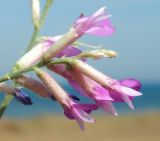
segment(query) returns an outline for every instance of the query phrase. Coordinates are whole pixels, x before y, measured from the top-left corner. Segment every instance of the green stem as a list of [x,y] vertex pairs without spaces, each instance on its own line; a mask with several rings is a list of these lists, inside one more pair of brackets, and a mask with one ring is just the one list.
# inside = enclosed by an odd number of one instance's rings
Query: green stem
[[50,8],[54,1],[55,0],[47,0],[44,8],[42,12],[42,14],[40,20],[40,28],[42,26],[45,21],[46,17],[48,14],[48,12]]
[[29,68],[23,69],[12,72],[9,73],[0,78],[0,82],[4,82],[4,81],[13,79],[14,78],[19,76],[19,75],[33,70],[33,68],[31,67]]
[[3,101],[0,106],[0,118],[1,118],[6,110],[7,107],[11,101],[13,97],[12,95],[6,95]]
[[76,59],[74,57],[70,58],[66,58],[68,57],[64,58],[61,58],[50,62],[46,62],[42,64],[40,61],[40,63],[28,68],[22,68],[13,72],[11,72],[5,75],[0,78],[0,83],[8,80],[11,80],[19,76],[24,73],[32,71],[36,68],[40,68],[47,65],[52,64],[59,64],[66,63],[70,63],[74,60]]

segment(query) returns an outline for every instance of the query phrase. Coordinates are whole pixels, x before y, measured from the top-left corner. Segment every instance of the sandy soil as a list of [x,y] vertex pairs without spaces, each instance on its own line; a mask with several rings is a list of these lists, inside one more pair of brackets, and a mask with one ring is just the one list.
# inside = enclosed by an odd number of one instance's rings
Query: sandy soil
[[5,118],[0,121],[0,141],[160,141],[160,113],[145,113],[147,114],[127,115],[121,115],[118,117],[113,117],[106,115],[100,115],[94,116],[96,120],[96,124],[86,124],[85,127],[86,127],[84,132],[81,131],[74,121],[69,120],[62,116],[56,116],[36,117],[29,119],[23,119],[19,120],[7,119]]

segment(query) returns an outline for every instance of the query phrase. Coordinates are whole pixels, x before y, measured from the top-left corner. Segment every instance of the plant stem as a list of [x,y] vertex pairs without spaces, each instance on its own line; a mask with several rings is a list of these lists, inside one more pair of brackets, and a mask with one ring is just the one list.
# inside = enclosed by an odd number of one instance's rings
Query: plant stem
[[2,117],[7,107],[11,101],[13,97],[12,95],[6,95],[3,101],[0,106],[0,119]]
[[13,72],[11,72],[5,75],[0,78],[0,83],[8,80],[11,80],[19,76],[24,73],[32,71],[36,68],[40,68],[47,65],[52,64],[66,64],[71,63],[77,58],[73,57],[69,57],[71,58],[65,57],[67,58],[62,58],[52,61],[43,63],[43,65],[41,62],[31,67],[25,68],[20,69]]

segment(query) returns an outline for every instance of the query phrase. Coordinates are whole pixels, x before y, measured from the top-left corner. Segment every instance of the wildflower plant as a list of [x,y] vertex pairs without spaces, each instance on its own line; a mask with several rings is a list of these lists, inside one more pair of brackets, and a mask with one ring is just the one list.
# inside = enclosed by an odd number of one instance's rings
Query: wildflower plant
[[[78,42],[78,39],[86,34],[97,36],[110,36],[115,30],[110,21],[110,15],[106,13],[106,7],[102,7],[90,16],[81,15],[73,24],[66,34],[57,36],[49,37],[40,35],[40,30],[44,22],[48,12],[54,0],[46,0],[46,4],[43,10],[40,9],[40,0],[32,0],[32,18],[34,29],[29,45],[24,54],[16,63],[13,69],[0,78],[0,91],[6,94],[4,101],[1,103],[0,112],[0,116],[1,118],[10,102],[15,96],[15,99],[23,104],[28,105],[34,104],[29,96],[23,92],[23,87],[32,91],[41,97],[51,99],[55,102],[58,102],[64,110],[64,115],[69,119],[74,119],[83,131],[84,127],[83,122],[94,123],[95,121],[90,114],[91,112],[100,108],[106,112],[117,116],[118,114],[114,106],[114,103],[119,102],[126,102],[132,110],[134,107],[131,101],[136,97],[142,95],[140,91],[141,85],[139,81],[135,79],[128,79],[118,80],[106,75],[92,67],[87,62],[88,59],[92,59],[97,60],[103,58],[113,58],[117,56],[116,52],[112,50],[102,49],[93,49],[85,51],[82,51],[77,47],[82,46],[92,46]],[[58,83],[52,76],[41,68],[45,68],[61,76],[68,81],[69,84],[80,94],[93,100],[93,104],[84,103],[79,98],[77,94],[68,94]],[[38,77],[38,79],[32,78],[24,74],[28,72],[34,72]],[[11,80],[14,84],[10,86],[4,81]],[[21,89],[18,87],[21,86]]]

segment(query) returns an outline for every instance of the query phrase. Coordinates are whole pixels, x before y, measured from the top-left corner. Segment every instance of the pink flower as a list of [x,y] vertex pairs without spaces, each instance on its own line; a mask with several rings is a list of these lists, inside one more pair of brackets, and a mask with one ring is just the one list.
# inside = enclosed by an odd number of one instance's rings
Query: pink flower
[[78,31],[83,34],[86,33],[94,35],[104,36],[112,34],[115,30],[115,29],[111,24],[108,18],[111,16],[109,15],[107,15],[105,9],[106,11],[106,7],[102,7],[91,16],[89,17],[80,16],[80,18],[75,22],[74,27]]
[[[112,102],[125,102],[133,109],[134,109],[133,105],[131,101],[132,100],[134,96],[129,94],[128,95],[121,93],[115,91],[109,88],[105,88],[93,80],[84,75],[77,72],[78,73],[74,73],[73,71],[71,72],[72,78],[74,80],[68,79],[68,81],[71,85],[73,87],[82,94],[94,100],[99,108],[100,106],[104,111],[117,115],[117,114],[116,110],[112,104]],[[134,79],[124,79],[126,80],[117,81],[122,87],[125,86],[134,90],[140,90],[141,85],[139,81]]]
[[64,114],[70,119],[75,119],[79,125],[82,130],[84,129],[83,121],[90,123],[93,123],[94,121],[94,120],[89,114],[92,110],[96,110],[97,108],[97,106],[93,104],[79,104],[74,101],[61,87],[49,74],[43,71],[36,71],[38,76],[49,90],[51,93],[59,103],[60,103],[64,110]]
[[71,72],[73,73],[71,73],[73,77],[71,78],[75,80],[68,79],[69,84],[74,88],[81,94],[94,100],[97,106],[104,110],[105,112],[110,113],[114,115],[118,115],[117,112],[112,103],[113,101],[112,97],[110,95],[109,91],[101,86],[99,84],[83,75],[82,74],[80,79],[75,78],[75,73]]
[[[88,97],[92,99],[96,102],[97,106],[102,108],[104,111],[117,115],[116,109],[114,107],[112,103],[113,102],[126,102],[132,109],[134,108],[132,103],[131,100],[136,96],[142,95],[141,94],[141,93],[137,91],[139,90],[141,86],[140,82],[134,79],[127,79],[119,81],[113,79],[104,75],[97,71],[95,72],[97,73],[92,74],[95,70],[93,72],[89,72],[94,68],[89,67],[89,69],[87,69],[88,72],[86,73],[86,68],[83,66],[87,65],[87,67],[89,66],[81,61],[82,63],[79,68],[76,68],[76,70],[72,69],[71,68],[68,72],[65,67],[60,67],[60,65],[50,66],[49,68],[62,76],[66,78],[71,85],[73,87],[83,95]],[[88,73],[92,73],[88,75],[92,77],[95,79],[93,79],[88,77],[87,75]],[[97,75],[101,76],[98,79],[96,76]],[[121,91],[121,89],[125,90],[126,91]],[[97,83],[96,79],[97,80],[99,81]],[[103,83],[100,81],[104,81]],[[80,68],[83,67],[84,69]],[[104,82],[105,84],[105,85],[103,84]]]
[[[62,36],[57,36],[53,37],[49,37],[49,38],[44,40],[40,42],[36,45],[35,46],[34,48],[27,53],[17,62],[17,66],[20,67],[26,68],[31,66],[39,62],[46,52],[53,46],[55,42],[59,40]],[[78,49],[72,46],[68,46],[58,54],[57,57],[61,57],[65,56],[69,57],[74,55],[78,55],[81,51]]]
[[3,92],[7,94],[13,95],[17,101],[18,101],[25,105],[29,105],[33,104],[31,98],[20,89],[11,87],[2,82],[0,84],[0,92]]
[[84,130],[84,126],[83,123],[84,121],[89,123],[93,123],[95,122],[93,118],[90,115],[89,117],[89,113],[93,110],[96,110],[97,108],[97,106],[93,104],[78,104],[72,101],[71,100],[69,105],[71,106],[63,106],[64,110],[64,114],[70,119],[75,119],[82,130]]

